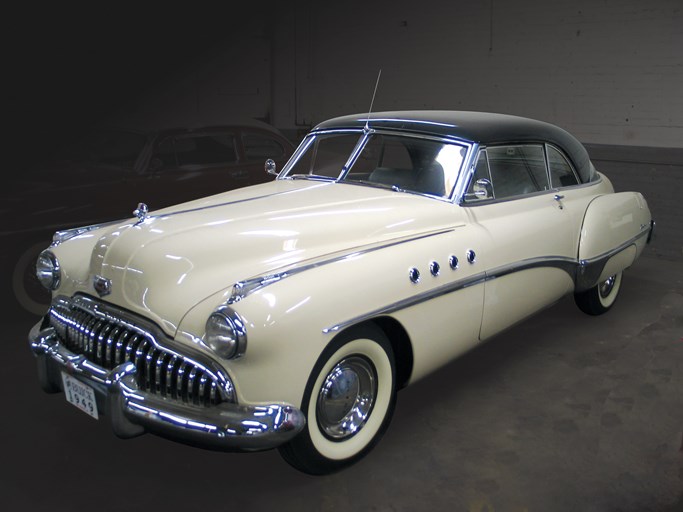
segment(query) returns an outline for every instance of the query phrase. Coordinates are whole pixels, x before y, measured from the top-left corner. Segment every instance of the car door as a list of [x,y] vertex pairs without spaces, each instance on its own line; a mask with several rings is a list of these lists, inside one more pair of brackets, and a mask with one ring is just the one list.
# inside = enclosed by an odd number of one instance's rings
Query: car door
[[480,339],[486,339],[540,309],[552,303],[573,288],[572,274],[576,257],[576,232],[575,222],[549,181],[544,144],[516,144],[488,147],[480,152],[478,163],[463,204],[470,222],[479,228],[478,246],[470,248],[476,262],[487,274]]

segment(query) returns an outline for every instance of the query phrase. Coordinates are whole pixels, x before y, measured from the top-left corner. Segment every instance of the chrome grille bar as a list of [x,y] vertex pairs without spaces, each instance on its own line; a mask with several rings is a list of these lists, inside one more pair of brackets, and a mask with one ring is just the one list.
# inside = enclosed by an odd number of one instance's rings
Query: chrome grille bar
[[[132,362],[137,368],[136,378],[138,386],[147,391],[171,399],[202,406],[215,405],[227,400],[235,401],[231,383],[226,379],[227,384],[220,388],[216,376],[207,367],[160,345],[152,334],[123,319],[100,313],[96,306],[92,311],[80,307],[69,299],[61,299],[54,302],[49,312],[49,322],[64,345],[70,350],[109,370],[125,362]],[[88,304],[96,302],[91,299],[83,299]]]

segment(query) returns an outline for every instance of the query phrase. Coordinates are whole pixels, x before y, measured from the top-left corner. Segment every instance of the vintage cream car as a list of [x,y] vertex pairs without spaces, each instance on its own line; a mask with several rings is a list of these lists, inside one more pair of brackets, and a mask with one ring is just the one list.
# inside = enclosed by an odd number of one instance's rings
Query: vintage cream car
[[29,335],[41,385],[47,391],[65,391],[67,400],[94,417],[107,416],[117,436],[128,437],[150,432],[195,445],[222,450],[260,450],[278,447],[287,462],[311,474],[335,471],[361,458],[376,444],[390,422],[397,391],[570,292],[582,310],[595,316],[612,308],[626,270],[648,243],[654,226],[646,201],[638,192],[615,193],[609,180],[595,170],[582,144],[562,129],[542,122],[505,115],[467,112],[417,111],[348,116],[325,121],[313,129],[274,181],[151,212],[141,203],[130,220],[58,232],[37,263],[38,279],[54,294],[50,309]]

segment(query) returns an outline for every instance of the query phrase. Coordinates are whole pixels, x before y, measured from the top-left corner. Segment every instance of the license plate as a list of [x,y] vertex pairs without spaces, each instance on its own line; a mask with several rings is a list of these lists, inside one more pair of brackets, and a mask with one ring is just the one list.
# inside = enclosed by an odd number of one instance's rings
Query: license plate
[[67,401],[92,417],[98,420],[98,414],[95,395],[93,388],[66,374],[62,373],[65,396]]

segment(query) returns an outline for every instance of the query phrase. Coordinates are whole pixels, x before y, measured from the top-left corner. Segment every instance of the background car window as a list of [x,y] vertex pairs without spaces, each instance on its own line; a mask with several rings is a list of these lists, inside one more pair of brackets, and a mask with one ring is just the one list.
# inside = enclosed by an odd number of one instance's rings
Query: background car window
[[242,137],[246,158],[250,160],[256,160],[260,161],[268,158],[277,159],[282,158],[285,153],[284,147],[277,141],[271,138],[259,134],[245,133]]
[[175,143],[176,156],[178,161],[178,166],[199,165],[214,165],[232,163],[237,161],[234,136],[227,134],[210,134],[212,135],[189,136],[180,137],[176,138]]
[[83,139],[61,151],[57,156],[57,160],[77,162],[128,169],[132,169],[146,144],[147,138],[141,134],[113,129],[99,129],[90,133]]
[[468,203],[485,200],[492,199],[494,195],[488,164],[486,152],[484,151],[480,151],[478,160],[466,194],[465,198]]
[[543,147],[539,145],[520,145],[516,146],[503,146],[487,148],[487,153],[492,181],[497,199],[533,193],[549,189]]
[[551,146],[547,146],[547,153],[552,186],[555,187],[563,187],[577,185],[578,181],[572,168],[568,162],[558,150]]

